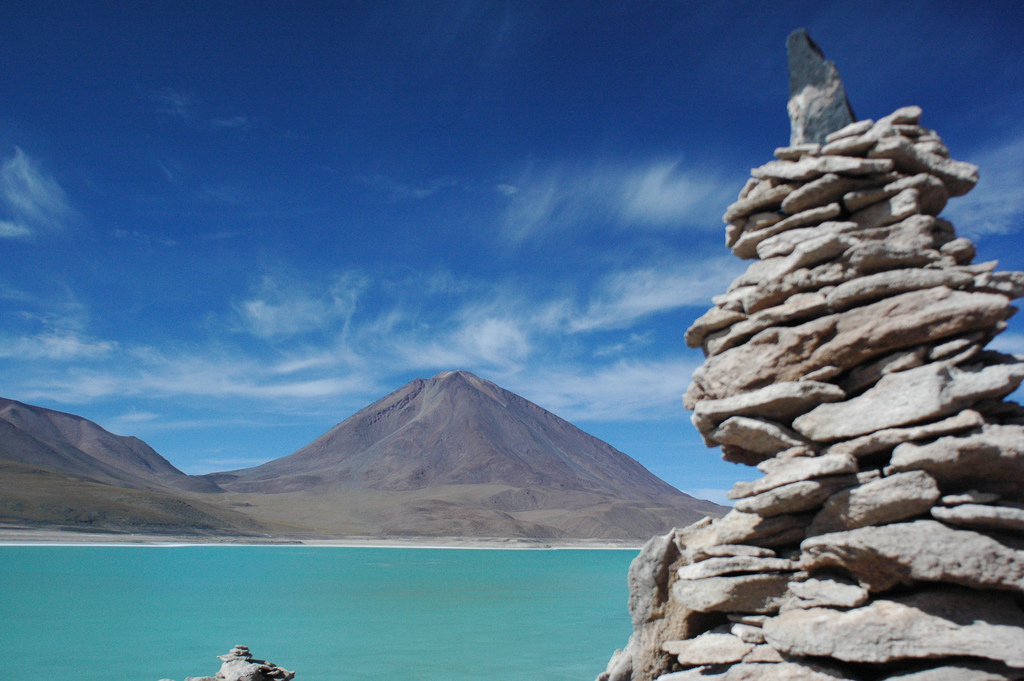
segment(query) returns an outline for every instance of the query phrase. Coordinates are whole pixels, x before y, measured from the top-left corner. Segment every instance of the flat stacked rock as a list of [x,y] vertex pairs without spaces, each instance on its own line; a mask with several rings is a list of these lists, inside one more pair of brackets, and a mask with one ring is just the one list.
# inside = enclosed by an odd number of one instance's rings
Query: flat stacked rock
[[189,677],[184,681],[289,681],[295,677],[295,672],[286,670],[264,660],[254,659],[248,647],[243,645],[236,645],[225,655],[217,656],[222,662],[221,668],[215,676]]
[[921,108],[908,106],[876,121],[852,122],[814,142],[776,149],[776,159],[756,169],[725,216],[728,248],[753,263],[686,333],[685,342],[707,354],[683,399],[707,445],[720,446],[727,461],[756,466],[764,477],[733,486],[734,510],[718,520],[707,519],[649,542],[630,569],[633,636],[600,678],[605,681],[772,680],[1006,681],[1024,678],[1024,408],[1004,399],[1024,381],[1024,358],[985,349],[1015,310],[1010,301],[1024,295],[1024,273],[995,271],[996,262],[974,263],[975,247],[939,215],[949,198],[963,195],[977,183],[977,167],[952,159],[937,133],[920,126]]

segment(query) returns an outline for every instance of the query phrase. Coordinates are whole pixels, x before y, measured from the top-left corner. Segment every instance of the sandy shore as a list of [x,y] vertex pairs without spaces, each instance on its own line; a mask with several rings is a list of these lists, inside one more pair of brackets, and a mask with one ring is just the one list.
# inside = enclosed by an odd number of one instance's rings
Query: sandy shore
[[590,539],[549,539],[456,537],[376,537],[360,536],[344,537],[226,536],[129,534],[73,531],[50,529],[0,527],[0,545],[63,545],[72,546],[107,545],[174,546],[207,545],[239,546],[243,545],[349,547],[502,549],[639,549],[645,542],[630,540]]

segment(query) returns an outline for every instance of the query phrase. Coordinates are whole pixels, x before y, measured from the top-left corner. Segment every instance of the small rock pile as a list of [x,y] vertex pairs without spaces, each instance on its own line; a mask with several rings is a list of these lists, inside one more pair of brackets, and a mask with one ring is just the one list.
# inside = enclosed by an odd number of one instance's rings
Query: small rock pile
[[817,141],[776,149],[776,159],[752,171],[752,176],[725,214],[727,244],[737,256],[755,261],[685,334],[687,345],[702,348],[707,356],[683,399],[707,445],[720,446],[727,461],[757,466],[764,477],[733,486],[734,511],[651,540],[630,569],[633,636],[599,679],[606,681],[773,680],[1006,681],[1024,678],[1024,408],[1004,399],[1024,381],[1024,358],[985,349],[1015,310],[1010,301],[1024,295],[1024,273],[995,271],[996,262],[973,264],[976,248],[939,215],[948,198],[963,195],[977,183],[977,167],[953,160],[936,132],[920,126],[921,108],[908,106],[876,121],[852,122]]
[[217,656],[222,662],[221,668],[215,676],[189,677],[184,681],[289,681],[295,677],[295,672],[286,670],[264,660],[254,659],[248,647],[243,645],[236,645],[225,655]]

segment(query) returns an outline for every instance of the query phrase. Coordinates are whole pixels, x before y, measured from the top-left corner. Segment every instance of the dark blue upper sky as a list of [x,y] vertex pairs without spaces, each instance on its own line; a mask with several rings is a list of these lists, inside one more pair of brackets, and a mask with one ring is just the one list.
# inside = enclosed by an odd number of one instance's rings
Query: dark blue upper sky
[[[460,367],[496,381],[613,443],[677,486],[712,496],[745,473],[701,447],[678,400],[701,356],[683,347],[682,332],[745,265],[725,251],[720,216],[754,167],[788,141],[785,37],[804,26],[839,68],[858,116],[875,118],[916,103],[958,158],[980,164],[982,181],[973,193],[952,203],[945,214],[978,243],[981,257],[1024,270],[1024,86],[1024,6],[1016,2],[785,2],[226,2],[201,3],[6,3],[0,13],[0,395],[85,415],[116,432],[139,435],[189,473],[237,467],[290,453],[361,407],[414,378]],[[1024,352],[1021,322],[1014,321],[999,346]]]

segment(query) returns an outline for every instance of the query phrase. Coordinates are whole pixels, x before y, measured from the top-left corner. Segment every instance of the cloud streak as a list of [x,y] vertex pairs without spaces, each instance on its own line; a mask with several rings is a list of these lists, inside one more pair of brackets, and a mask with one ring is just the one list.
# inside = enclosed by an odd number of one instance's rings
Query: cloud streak
[[606,223],[668,230],[721,228],[719,216],[736,194],[735,182],[719,179],[716,173],[689,166],[679,159],[628,165],[596,162],[588,165],[552,164],[542,168],[532,163],[515,182],[503,183],[496,186],[497,191],[507,197],[508,201],[502,220],[502,227],[508,239],[519,242],[553,232],[592,229]]
[[67,222],[74,214],[68,203],[65,192],[55,180],[43,171],[38,161],[31,158],[20,148],[16,147],[14,153],[4,159],[0,168],[0,207],[5,215],[0,220],[0,238],[15,239],[29,238],[40,233],[56,233],[63,230]]
[[1000,145],[992,147],[969,159],[981,168],[979,184],[967,195],[952,201],[945,214],[965,236],[976,238],[991,234],[1006,234],[1024,229],[1024,134],[1021,134]]
[[[479,285],[440,276],[376,281],[361,272],[340,273],[323,289],[308,281],[278,273],[262,278],[253,295],[226,310],[236,321],[233,335],[193,349],[122,344],[66,330],[8,340],[0,356],[20,360],[22,371],[5,370],[7,382],[20,380],[23,394],[72,404],[134,395],[140,400],[191,397],[202,399],[240,398],[267,405],[287,403],[289,408],[312,407],[325,399],[363,405],[407,380],[411,372],[425,377],[442,370],[463,368],[493,379],[567,418],[646,419],[677,411],[679,398],[700,358],[686,353],[670,357],[647,357],[647,319],[689,305],[704,305],[704,288],[722,265],[714,261],[688,273],[681,265],[613,272],[581,301],[566,297],[538,298],[513,285]],[[603,352],[591,352],[591,343],[576,343],[572,338],[599,332],[606,335]]]
[[255,296],[234,306],[243,328],[253,335],[266,339],[289,337],[322,330],[330,325],[340,322],[344,328],[355,311],[358,298],[367,286],[367,280],[359,275],[348,274],[338,277],[326,291],[317,292],[307,285],[297,283],[284,277],[268,275],[263,278]]
[[735,258],[721,258],[709,261],[694,263],[678,262],[663,266],[650,266],[612,274],[605,279],[597,294],[590,302],[583,313],[569,320],[568,327],[573,333],[604,329],[628,328],[644,317],[692,305],[708,305],[711,297],[726,289],[728,285],[744,268]]

